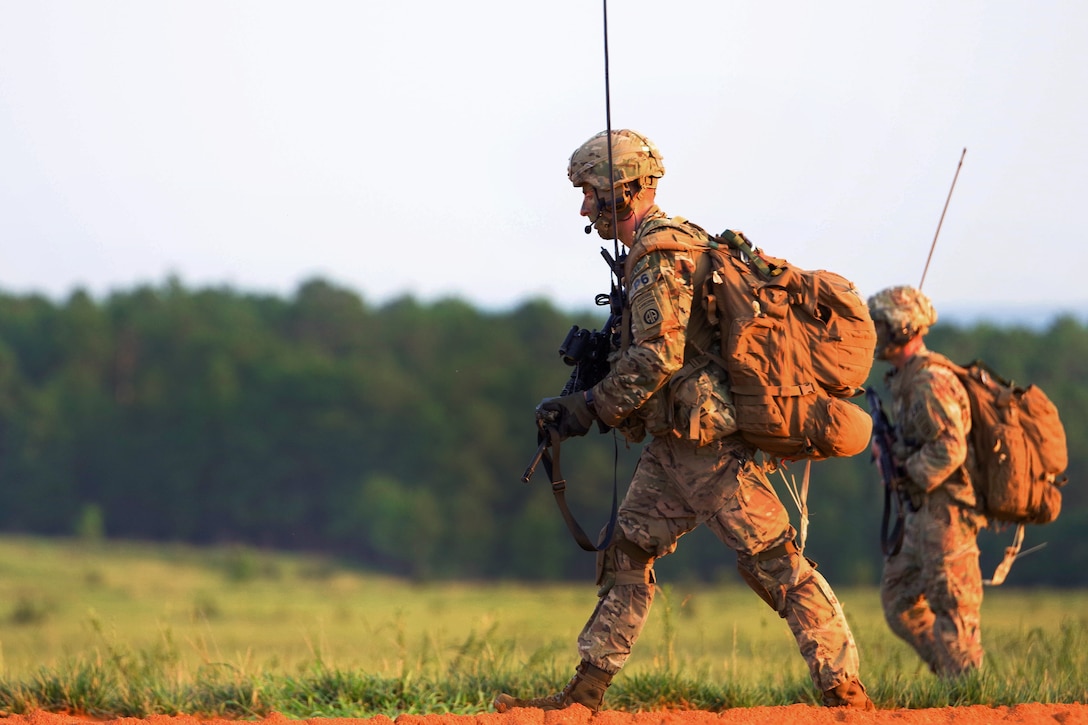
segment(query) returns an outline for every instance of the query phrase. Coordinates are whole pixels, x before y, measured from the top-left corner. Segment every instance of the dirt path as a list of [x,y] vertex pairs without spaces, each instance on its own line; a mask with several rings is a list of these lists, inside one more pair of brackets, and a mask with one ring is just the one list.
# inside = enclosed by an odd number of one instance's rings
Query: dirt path
[[[771,707],[739,708],[719,713],[694,711],[629,713],[606,711],[594,716],[586,709],[576,706],[564,711],[550,712],[528,709],[518,709],[505,714],[483,713],[476,715],[401,715],[394,720],[384,716],[361,719],[331,719],[292,720],[276,714],[257,722],[261,725],[440,725],[590,725],[674,725],[836,725],[843,723],[862,725],[993,725],[1008,723],[1027,725],[1088,725],[1088,705],[1064,705],[1024,704],[1011,707],[972,706],[968,707],[908,710],[898,709],[866,713],[798,705]],[[96,722],[114,725],[238,725],[238,721],[220,720],[204,720],[189,716],[152,716],[146,719],[126,718]],[[87,725],[90,719],[71,715],[36,712],[0,719],[0,725]]]

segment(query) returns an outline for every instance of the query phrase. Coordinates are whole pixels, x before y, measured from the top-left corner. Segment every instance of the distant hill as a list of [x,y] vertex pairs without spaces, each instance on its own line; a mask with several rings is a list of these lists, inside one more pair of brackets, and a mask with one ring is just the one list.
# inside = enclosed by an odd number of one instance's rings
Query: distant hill
[[1088,322],[1088,301],[1080,303],[1062,306],[1041,304],[1033,305],[1018,305],[1010,303],[983,304],[975,303],[945,304],[939,308],[939,321],[960,326],[969,326],[983,322],[990,323],[1001,327],[1022,326],[1037,329],[1045,328],[1056,318],[1062,316],[1072,316],[1080,322]]

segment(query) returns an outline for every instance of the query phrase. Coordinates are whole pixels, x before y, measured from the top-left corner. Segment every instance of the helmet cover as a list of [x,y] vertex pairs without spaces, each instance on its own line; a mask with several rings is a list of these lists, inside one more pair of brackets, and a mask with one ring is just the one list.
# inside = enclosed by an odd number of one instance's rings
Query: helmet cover
[[612,179],[609,183],[609,161],[606,140],[607,132],[600,132],[581,145],[571,156],[568,168],[568,176],[574,186],[579,187],[585,184],[603,191],[629,182],[642,180],[643,188],[652,188],[656,186],[656,180],[664,175],[663,157],[655,145],[645,136],[631,130],[622,129],[612,131]]
[[913,287],[904,285],[887,288],[870,297],[867,303],[873,320],[877,323],[879,333],[880,323],[884,323],[891,338],[888,342],[901,345],[917,335],[924,335],[937,320],[937,313],[930,300],[924,293]]

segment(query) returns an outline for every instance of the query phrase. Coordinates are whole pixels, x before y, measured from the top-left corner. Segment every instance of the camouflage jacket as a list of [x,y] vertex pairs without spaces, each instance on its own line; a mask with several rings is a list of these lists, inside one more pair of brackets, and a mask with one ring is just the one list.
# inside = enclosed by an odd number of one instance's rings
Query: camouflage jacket
[[895,455],[904,464],[915,493],[928,493],[942,486],[950,497],[966,507],[975,507],[976,499],[969,472],[973,459],[968,441],[971,424],[970,403],[965,389],[953,371],[930,360],[930,353],[924,346],[901,369],[890,372],[888,377],[892,398],[892,411],[896,432]]
[[625,273],[631,340],[627,348],[614,353],[609,374],[593,388],[596,412],[605,423],[619,428],[629,440],[640,441],[646,432],[653,436],[671,435],[692,440],[702,445],[737,431],[726,373],[703,352],[716,351],[716,331],[710,328],[701,302],[695,300],[694,274],[706,242],[705,232],[678,217],[670,219],[655,206],[643,221],[628,252]]

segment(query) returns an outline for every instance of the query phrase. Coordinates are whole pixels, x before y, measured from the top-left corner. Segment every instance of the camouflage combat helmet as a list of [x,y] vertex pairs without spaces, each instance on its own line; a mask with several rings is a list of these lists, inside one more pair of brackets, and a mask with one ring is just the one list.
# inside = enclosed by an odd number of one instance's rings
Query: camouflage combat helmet
[[634,181],[640,181],[642,188],[655,188],[658,179],[664,175],[665,171],[659,150],[647,137],[630,130],[612,130],[612,182],[609,184],[609,169],[608,147],[605,141],[608,132],[598,133],[578,148],[571,156],[568,169],[568,176],[574,186],[579,187],[586,184],[603,191]]
[[901,346],[916,335],[924,335],[937,320],[937,313],[930,300],[924,293],[910,286],[903,285],[885,289],[868,298],[868,305],[872,318],[877,324],[878,337],[881,336],[882,323],[889,338],[887,342]]

